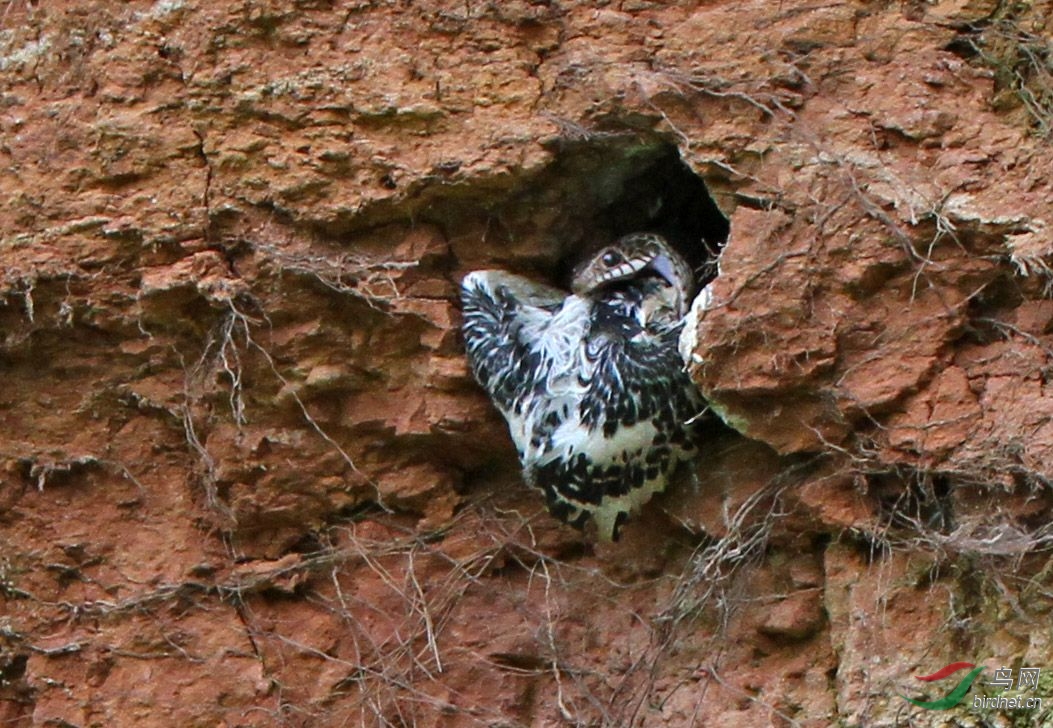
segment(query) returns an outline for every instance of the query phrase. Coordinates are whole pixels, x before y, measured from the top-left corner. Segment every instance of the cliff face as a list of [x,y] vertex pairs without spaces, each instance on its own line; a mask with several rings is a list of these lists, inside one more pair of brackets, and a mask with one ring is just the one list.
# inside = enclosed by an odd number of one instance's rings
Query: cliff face
[[[925,3],[380,2],[82,3],[12,1],[0,8],[0,372],[0,723],[17,726],[640,725],[943,725],[947,715],[912,707],[897,694],[934,699],[950,690],[912,680],[960,659],[986,666],[969,699],[1003,666],[1052,669],[1049,625],[1053,395],[1047,385],[1053,336],[1053,250],[1050,229],[1052,92],[1049,5],[972,0]],[[658,208],[668,226],[722,254],[709,308],[692,317],[694,378],[730,428],[713,427],[691,483],[654,500],[614,546],[594,544],[548,517],[540,498],[521,484],[504,424],[466,372],[454,291],[466,270],[498,266],[555,283],[584,246],[645,224]],[[1051,677],[1042,675],[1045,711],[955,709],[960,726],[1051,721]]]

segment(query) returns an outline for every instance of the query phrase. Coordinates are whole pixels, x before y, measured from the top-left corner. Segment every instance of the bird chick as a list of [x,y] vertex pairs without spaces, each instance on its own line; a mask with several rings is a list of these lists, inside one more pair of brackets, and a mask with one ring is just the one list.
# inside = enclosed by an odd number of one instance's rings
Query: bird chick
[[635,232],[598,251],[575,269],[570,294],[507,272],[492,270],[471,272],[462,282],[466,351],[474,375],[506,419],[522,465],[525,482],[543,491],[551,513],[580,529],[592,518],[602,539],[614,541],[625,518],[664,488],[673,470],[695,453],[697,432],[693,423],[706,405],[685,370],[677,344],[694,284],[691,268],[661,235]]

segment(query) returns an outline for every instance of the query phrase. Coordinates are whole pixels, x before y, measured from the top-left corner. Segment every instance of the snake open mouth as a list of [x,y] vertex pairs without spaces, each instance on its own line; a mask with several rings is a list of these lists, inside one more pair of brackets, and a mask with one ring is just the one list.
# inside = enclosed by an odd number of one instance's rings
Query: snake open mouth
[[675,286],[679,283],[674,262],[667,256],[663,255],[659,255],[652,260],[646,267],[648,270],[652,271],[665,280],[670,286]]
[[645,263],[639,260],[626,262],[614,270],[606,272],[594,285],[597,290],[604,290],[625,285],[633,278],[648,277],[662,280],[667,284],[674,287],[680,284],[676,271],[676,266],[672,259],[664,255],[659,255]]

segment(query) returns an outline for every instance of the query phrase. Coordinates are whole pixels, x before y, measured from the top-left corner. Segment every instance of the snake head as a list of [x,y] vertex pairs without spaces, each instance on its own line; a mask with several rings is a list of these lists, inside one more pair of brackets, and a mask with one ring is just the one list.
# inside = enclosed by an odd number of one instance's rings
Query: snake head
[[678,302],[686,302],[694,285],[692,271],[686,262],[662,236],[649,233],[632,233],[601,249],[576,268],[572,280],[571,288],[575,294],[585,296],[603,288],[621,282],[650,277],[659,279],[672,289]]

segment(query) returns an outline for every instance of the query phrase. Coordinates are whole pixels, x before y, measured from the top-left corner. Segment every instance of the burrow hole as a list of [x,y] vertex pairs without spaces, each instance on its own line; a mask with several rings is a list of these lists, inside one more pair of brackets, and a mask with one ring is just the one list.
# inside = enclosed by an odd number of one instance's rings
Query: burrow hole
[[567,228],[563,239],[573,241],[561,257],[555,273],[556,283],[565,288],[569,282],[570,272],[579,260],[593,250],[632,232],[653,232],[664,236],[685,258],[695,271],[698,290],[716,276],[716,261],[729,236],[729,223],[718,207],[704,181],[682,159],[675,144],[665,142],[611,149],[599,144],[585,144],[567,149],[554,166],[556,175],[567,175],[580,182],[582,189],[566,197],[566,219],[559,221],[555,228]]
[[499,193],[482,187],[426,205],[419,213],[419,219],[436,222],[446,231],[464,268],[497,267],[568,290],[573,266],[597,249],[631,232],[651,232],[663,235],[695,269],[698,287],[707,284],[716,274],[715,262],[729,235],[729,222],[719,209],[705,182],[681,159],[678,148],[668,141],[626,134],[579,140],[554,141],[553,162],[537,172],[517,179]]

